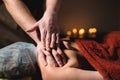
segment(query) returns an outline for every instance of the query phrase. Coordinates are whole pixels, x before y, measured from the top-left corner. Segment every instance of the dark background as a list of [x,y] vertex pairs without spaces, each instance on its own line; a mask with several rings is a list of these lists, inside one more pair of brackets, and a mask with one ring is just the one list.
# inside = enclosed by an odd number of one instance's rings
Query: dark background
[[60,11],[60,25],[62,26],[60,26],[63,33],[66,33],[67,30],[72,30],[73,27],[79,28],[78,29],[83,27],[83,28],[87,29],[91,27],[96,27],[98,29],[99,33],[110,32],[116,30],[120,30],[120,1],[118,0],[63,0],[62,7]]

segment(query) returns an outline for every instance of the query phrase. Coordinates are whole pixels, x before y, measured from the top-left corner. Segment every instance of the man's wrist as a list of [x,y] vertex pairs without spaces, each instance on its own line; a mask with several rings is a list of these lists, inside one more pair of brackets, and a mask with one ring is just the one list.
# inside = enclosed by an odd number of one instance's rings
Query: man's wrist
[[53,16],[57,16],[58,14],[58,12],[54,10],[50,9],[46,9],[45,13],[44,14],[44,15]]

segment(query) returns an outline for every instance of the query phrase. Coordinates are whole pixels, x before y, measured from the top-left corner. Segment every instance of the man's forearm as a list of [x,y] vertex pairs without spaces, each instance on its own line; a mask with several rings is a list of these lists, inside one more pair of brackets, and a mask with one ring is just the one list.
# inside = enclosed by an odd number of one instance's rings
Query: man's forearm
[[[8,11],[12,16],[17,23],[17,24],[21,26],[21,28],[25,31],[35,24],[36,22],[35,18],[33,17],[29,10],[26,6],[22,1],[23,0],[3,0],[5,4]],[[37,32],[35,31],[31,32],[27,32],[27,33],[35,42],[39,42],[39,40],[37,36]]]
[[51,0],[53,1],[49,0],[46,0],[46,13],[51,14],[58,14],[58,10],[59,11],[62,0]]

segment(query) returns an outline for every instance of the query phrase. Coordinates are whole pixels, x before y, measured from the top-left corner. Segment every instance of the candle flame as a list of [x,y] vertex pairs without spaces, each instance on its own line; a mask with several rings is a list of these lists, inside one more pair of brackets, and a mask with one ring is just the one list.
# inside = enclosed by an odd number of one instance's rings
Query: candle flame
[[72,30],[74,34],[77,34],[77,29],[76,28],[72,28],[74,29]]
[[70,36],[72,35],[72,32],[71,31],[67,31],[67,35]]
[[89,32],[90,34],[98,32],[97,31],[97,29],[95,28],[89,28]]
[[79,31],[79,35],[83,35],[85,33],[85,29],[83,28],[82,27]]

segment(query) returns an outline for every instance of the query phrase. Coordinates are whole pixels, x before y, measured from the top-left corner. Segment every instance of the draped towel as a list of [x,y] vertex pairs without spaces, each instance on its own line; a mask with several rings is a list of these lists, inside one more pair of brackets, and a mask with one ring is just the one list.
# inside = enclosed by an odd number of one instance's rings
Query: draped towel
[[120,31],[115,31],[113,32],[112,32],[108,34],[104,37],[102,42],[100,43],[97,42],[92,40],[76,40],[76,43],[80,49],[84,56],[95,69],[99,71],[99,73],[103,76],[104,80],[120,80]]

